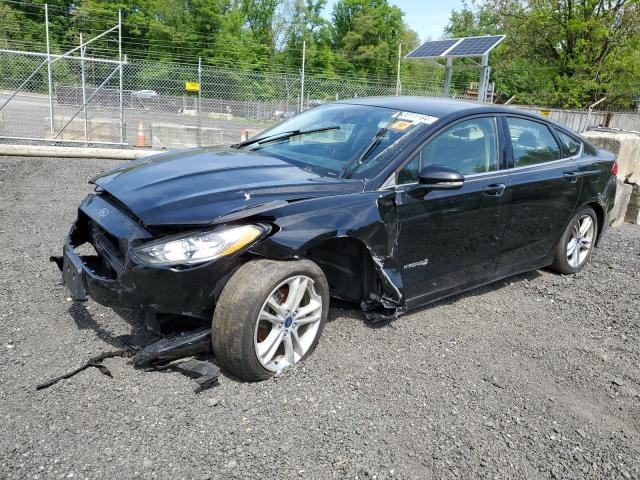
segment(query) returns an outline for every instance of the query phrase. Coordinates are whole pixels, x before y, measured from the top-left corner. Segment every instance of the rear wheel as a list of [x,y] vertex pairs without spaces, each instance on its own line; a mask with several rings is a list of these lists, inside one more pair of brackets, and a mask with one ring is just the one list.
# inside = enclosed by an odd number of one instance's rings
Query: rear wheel
[[580,271],[584,266],[591,255],[594,247],[597,236],[598,226],[597,216],[593,209],[589,207],[585,207],[575,214],[571,220],[556,247],[556,251],[552,268],[562,274],[571,274]]
[[305,359],[314,349],[322,332],[327,315],[329,303],[328,286],[324,274],[315,263],[305,260],[286,262],[267,260],[255,260],[240,267],[227,283],[217,303],[212,323],[212,340],[214,352],[222,366],[240,378],[251,381],[263,380]]

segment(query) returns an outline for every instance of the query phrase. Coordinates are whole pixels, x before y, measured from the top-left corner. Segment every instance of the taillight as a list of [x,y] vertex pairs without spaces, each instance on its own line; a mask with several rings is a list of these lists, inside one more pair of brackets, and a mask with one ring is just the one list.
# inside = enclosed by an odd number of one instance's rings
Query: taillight
[[617,159],[616,159],[613,164],[612,169],[611,167],[611,172],[614,177],[617,177],[618,171],[618,164]]

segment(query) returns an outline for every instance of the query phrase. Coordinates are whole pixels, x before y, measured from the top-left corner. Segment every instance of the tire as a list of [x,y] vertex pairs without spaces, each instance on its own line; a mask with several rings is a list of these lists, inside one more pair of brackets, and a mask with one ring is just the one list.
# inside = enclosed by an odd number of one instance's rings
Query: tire
[[[251,381],[265,380],[285,368],[304,360],[314,350],[322,333],[329,309],[329,288],[322,270],[314,263],[308,260],[282,261],[259,259],[244,264],[233,274],[222,291],[212,319],[212,342],[214,353],[223,368],[242,380]],[[301,292],[300,308],[287,312],[286,308],[296,303],[289,292]],[[272,341],[274,347],[268,348]]]
[[[557,272],[563,274],[572,274],[581,270],[586,264],[594,250],[598,232],[598,219],[594,210],[590,207],[584,207],[577,212],[572,218],[568,224],[555,249],[555,256],[551,268]],[[584,226],[583,221],[588,221],[586,217],[590,217],[591,225],[589,228],[579,234],[576,233]],[[577,242],[578,247],[572,248],[571,241]],[[582,248],[587,245],[589,248]]]

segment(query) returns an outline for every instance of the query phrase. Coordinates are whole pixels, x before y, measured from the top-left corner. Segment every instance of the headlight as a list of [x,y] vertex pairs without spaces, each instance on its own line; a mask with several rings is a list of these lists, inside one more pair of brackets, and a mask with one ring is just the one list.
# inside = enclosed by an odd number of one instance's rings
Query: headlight
[[146,264],[167,266],[174,265],[191,265],[209,261],[238,251],[251,244],[265,233],[265,229],[255,225],[245,225],[212,231],[169,240],[154,242],[132,249],[132,254],[141,262]]

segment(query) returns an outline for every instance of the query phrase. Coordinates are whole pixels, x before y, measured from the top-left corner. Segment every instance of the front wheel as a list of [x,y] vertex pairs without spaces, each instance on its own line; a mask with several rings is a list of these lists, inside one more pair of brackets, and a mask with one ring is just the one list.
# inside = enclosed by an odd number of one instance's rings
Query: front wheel
[[589,207],[585,207],[576,213],[569,223],[565,230],[556,247],[555,257],[552,266],[553,269],[562,274],[570,274],[575,273],[582,269],[591,255],[597,238],[598,226],[597,217],[593,209]]
[[329,304],[329,288],[322,270],[314,263],[308,260],[290,261],[277,261],[262,259],[249,262],[238,269],[225,285],[215,309],[212,322],[212,340],[214,353],[224,368],[243,380],[254,381],[263,380],[304,359],[311,353],[317,344],[326,320]]

